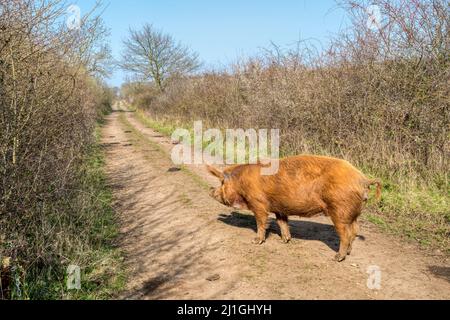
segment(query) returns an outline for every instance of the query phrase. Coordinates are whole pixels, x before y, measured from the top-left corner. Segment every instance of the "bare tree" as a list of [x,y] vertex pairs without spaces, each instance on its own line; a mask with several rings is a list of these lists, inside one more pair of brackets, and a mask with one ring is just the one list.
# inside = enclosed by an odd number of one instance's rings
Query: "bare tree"
[[167,34],[160,30],[156,30],[151,24],[145,24],[141,30],[136,30],[130,29],[129,34],[129,38],[123,41],[125,47],[120,65],[123,69],[136,74],[141,79],[154,81],[159,90],[164,91],[165,83],[168,78],[172,76],[189,74],[199,68],[200,64],[198,58],[198,54],[190,50],[190,48],[176,41],[171,35]]

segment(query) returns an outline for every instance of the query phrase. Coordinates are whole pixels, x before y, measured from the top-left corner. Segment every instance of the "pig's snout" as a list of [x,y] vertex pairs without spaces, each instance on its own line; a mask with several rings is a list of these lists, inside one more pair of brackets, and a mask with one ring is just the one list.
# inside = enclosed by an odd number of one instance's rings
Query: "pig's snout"
[[215,200],[223,204],[223,200],[222,198],[220,189],[214,188],[210,188],[210,196]]

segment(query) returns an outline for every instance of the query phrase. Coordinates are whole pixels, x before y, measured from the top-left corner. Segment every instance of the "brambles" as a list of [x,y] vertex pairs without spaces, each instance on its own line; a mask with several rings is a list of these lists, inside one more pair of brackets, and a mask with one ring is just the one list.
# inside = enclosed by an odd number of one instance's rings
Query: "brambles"
[[87,171],[87,155],[91,154],[92,145],[95,141],[94,131],[98,117],[109,108],[113,97],[112,93],[101,81],[98,75],[105,72],[104,67],[108,59],[108,52],[102,43],[107,33],[98,17],[91,14],[80,18],[79,28],[70,28],[60,22],[65,18],[66,8],[62,1],[21,1],[0,0],[2,11],[0,16],[0,259],[9,258],[14,286],[11,290],[11,298],[45,298],[63,295],[63,288],[52,292],[54,283],[63,282],[65,269],[69,263],[77,263],[82,266],[89,266],[102,241],[101,236],[90,232],[99,221],[98,215],[105,214],[105,204],[99,202],[100,194]]

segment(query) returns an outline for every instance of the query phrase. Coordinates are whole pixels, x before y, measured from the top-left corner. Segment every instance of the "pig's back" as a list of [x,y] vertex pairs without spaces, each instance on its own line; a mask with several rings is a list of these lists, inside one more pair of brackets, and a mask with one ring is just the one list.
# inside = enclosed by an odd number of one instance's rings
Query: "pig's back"
[[346,160],[323,156],[305,155],[300,155],[283,159],[280,164],[280,173],[283,177],[283,180],[290,179],[290,183],[314,185],[320,191],[326,192],[329,191],[333,192],[353,191],[358,193],[362,193],[367,179],[361,172]]

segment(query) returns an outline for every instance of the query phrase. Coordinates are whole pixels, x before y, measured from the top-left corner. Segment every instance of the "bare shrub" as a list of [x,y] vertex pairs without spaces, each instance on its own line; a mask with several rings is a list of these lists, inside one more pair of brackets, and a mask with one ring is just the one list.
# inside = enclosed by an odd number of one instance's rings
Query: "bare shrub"
[[[60,272],[69,261],[80,259],[80,266],[87,262],[87,252],[92,243],[92,235],[87,232],[97,221],[94,210],[100,206],[89,192],[89,185],[83,178],[85,156],[93,142],[95,122],[100,112],[109,106],[111,91],[91,76],[105,70],[99,67],[105,64],[107,56],[104,46],[99,46],[106,32],[101,26],[101,20],[96,16],[84,16],[79,30],[69,30],[65,24],[66,4],[61,1],[0,0],[0,130],[0,259],[7,256],[11,261],[15,286],[12,292],[14,298],[27,298],[38,284],[27,282],[27,287],[23,287],[27,278],[37,282],[38,275],[44,274],[44,278],[56,274],[61,277]],[[35,293],[35,297],[45,297],[45,293]]]
[[[139,105],[143,105],[156,116],[190,119],[197,118],[208,121],[213,125],[276,127],[282,129],[284,148],[288,153],[309,152],[333,154],[370,166],[374,171],[392,177],[401,174],[414,175],[421,179],[432,181],[445,176],[449,168],[448,128],[449,124],[449,15],[446,1],[379,1],[342,2],[352,18],[352,27],[334,40],[329,49],[321,54],[301,42],[295,49],[284,50],[276,46],[264,50],[260,56],[235,64],[232,72],[207,72],[201,76],[175,79],[170,82],[164,96],[151,91],[151,85],[141,85],[131,96],[140,96]],[[367,27],[367,7],[371,4],[380,6],[383,18],[380,28],[374,31]]]

